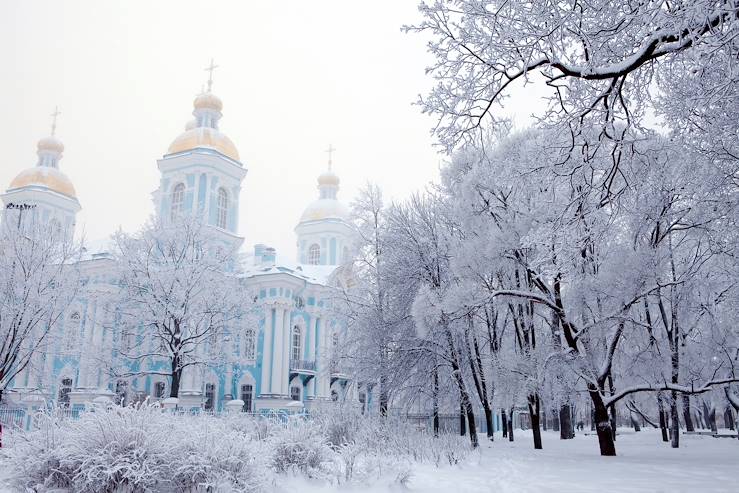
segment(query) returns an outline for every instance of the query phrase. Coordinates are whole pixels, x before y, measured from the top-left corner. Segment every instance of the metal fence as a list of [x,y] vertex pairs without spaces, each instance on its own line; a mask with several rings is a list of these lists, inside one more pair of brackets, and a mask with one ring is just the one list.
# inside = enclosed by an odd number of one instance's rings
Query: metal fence
[[22,408],[14,408],[0,407],[0,423],[3,427],[14,428],[27,429],[29,425],[27,422],[27,411]]

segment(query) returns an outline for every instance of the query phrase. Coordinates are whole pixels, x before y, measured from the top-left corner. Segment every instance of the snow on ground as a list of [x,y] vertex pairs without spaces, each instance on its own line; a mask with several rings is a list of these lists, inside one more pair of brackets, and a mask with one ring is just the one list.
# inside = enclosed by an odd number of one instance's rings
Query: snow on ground
[[509,492],[610,492],[739,492],[739,439],[681,435],[681,448],[673,449],[661,441],[660,431],[648,430],[636,434],[631,430],[621,430],[616,442],[618,457],[603,457],[599,456],[596,436],[579,434],[574,440],[562,441],[555,432],[543,432],[544,450],[533,451],[531,433],[516,430],[516,442],[503,441],[498,434],[494,443],[483,443],[480,453],[474,454],[461,465],[437,468],[426,464],[413,466],[406,490],[390,477],[369,487],[332,487],[314,484],[306,484],[305,480],[290,479],[283,482],[281,491],[299,491],[305,493],[352,492],[372,493],[405,491],[434,493]]

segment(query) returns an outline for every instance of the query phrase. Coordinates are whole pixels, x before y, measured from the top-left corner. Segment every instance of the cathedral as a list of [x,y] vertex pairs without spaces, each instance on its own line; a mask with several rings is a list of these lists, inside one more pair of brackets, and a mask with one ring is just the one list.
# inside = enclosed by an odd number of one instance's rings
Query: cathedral
[[[275,249],[259,243],[247,253],[237,227],[240,191],[248,170],[233,141],[218,128],[224,104],[212,91],[209,79],[208,88],[193,100],[193,118],[157,163],[161,175],[158,189],[152,194],[156,213],[164,222],[181,214],[200,214],[215,239],[240,248],[247,293],[257,293],[259,316],[246,327],[231,327],[219,346],[225,355],[221,364],[186,367],[177,397],[170,397],[168,375],[144,374],[127,378],[115,378],[100,364],[101,358],[115,362],[117,346],[126,343],[114,324],[102,323],[103,311],[89,289],[82,290],[26,368],[15,377],[5,394],[14,406],[31,409],[53,404],[79,411],[92,402],[162,401],[162,405],[192,411],[296,412],[336,400],[367,401],[367,392],[361,392],[340,365],[337,351],[346,326],[332,308],[332,294],[347,280],[356,232],[348,219],[348,208],[338,200],[339,177],[332,171],[330,153],[327,170],[318,176],[318,197],[306,207],[295,228],[297,250],[295,262],[278,261]],[[20,172],[1,197],[5,209],[20,209],[31,218],[74,233],[75,218],[82,206],[72,181],[59,168],[65,146],[55,135],[55,123],[50,136],[37,142],[37,165]],[[97,247],[88,244],[79,265],[86,288],[114,286],[114,257],[107,241]],[[163,362],[150,361],[151,369]]]

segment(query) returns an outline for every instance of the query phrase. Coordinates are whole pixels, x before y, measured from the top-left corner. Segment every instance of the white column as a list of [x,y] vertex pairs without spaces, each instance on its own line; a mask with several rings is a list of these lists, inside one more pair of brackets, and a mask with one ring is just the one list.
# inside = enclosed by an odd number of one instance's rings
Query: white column
[[[92,341],[93,351],[96,354],[102,359],[107,357],[104,352],[104,337],[105,329],[104,322],[96,324]],[[92,367],[89,375],[90,381],[90,386],[97,388],[100,388],[99,376],[101,367],[103,363],[101,360],[99,364],[92,365]],[[107,316],[104,312],[103,317]],[[103,321],[107,320],[105,317]]]
[[320,364],[318,373],[316,377],[318,379],[317,388],[317,397],[322,398],[326,398],[330,397],[330,357],[328,345],[326,344],[327,338],[327,329],[324,318],[317,320],[317,329],[318,335],[317,340],[318,346],[319,360]]
[[90,374],[92,367],[90,360],[91,354],[96,352],[90,348],[95,328],[96,305],[88,306],[83,316],[84,326],[84,334],[80,341],[79,380],[77,383],[77,388],[86,388],[90,386]]
[[284,332],[284,321],[285,309],[280,306],[276,306],[275,311],[274,336],[272,367],[271,371],[272,377],[271,392],[275,394],[282,394],[282,368],[284,357],[284,342],[283,338]]
[[[233,392],[233,365],[231,361],[227,361],[227,366],[224,385],[225,385],[224,394],[224,400],[230,400],[235,399]],[[238,388],[237,391],[238,394]]]
[[266,310],[262,355],[261,382],[261,394],[271,394],[271,386],[270,373],[272,358],[272,343],[273,331],[272,327],[273,321],[273,308],[269,305],[265,305]]
[[281,395],[290,395],[289,363],[291,356],[292,341],[291,320],[291,315],[290,308],[286,308],[285,311],[283,327],[283,352],[284,358],[281,370],[282,376],[282,388]]
[[[316,333],[317,319],[314,314],[311,314],[307,330],[306,341],[308,352],[308,360],[313,361],[316,366],[317,371],[318,369],[318,363],[316,360],[316,350],[317,342],[316,338],[317,332]],[[306,392],[308,398],[314,398],[316,395],[316,382],[317,376],[314,376],[308,383]]]

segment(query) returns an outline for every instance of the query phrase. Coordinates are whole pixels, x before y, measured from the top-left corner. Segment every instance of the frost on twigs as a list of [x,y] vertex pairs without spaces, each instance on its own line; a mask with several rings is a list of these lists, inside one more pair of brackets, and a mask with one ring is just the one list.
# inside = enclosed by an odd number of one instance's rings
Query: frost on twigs
[[399,485],[408,482],[414,463],[427,462],[440,466],[455,464],[466,456],[470,449],[463,437],[447,436],[435,439],[402,421],[367,417],[349,409],[325,410],[311,417],[173,414],[155,405],[100,408],[82,413],[78,419],[72,419],[51,411],[38,415],[36,430],[29,432],[14,432],[11,440],[0,456],[0,471],[12,471],[6,481],[17,490],[38,490],[62,488],[77,492],[129,491],[134,492],[264,491],[269,486],[298,477],[331,484],[365,483],[388,478]]

